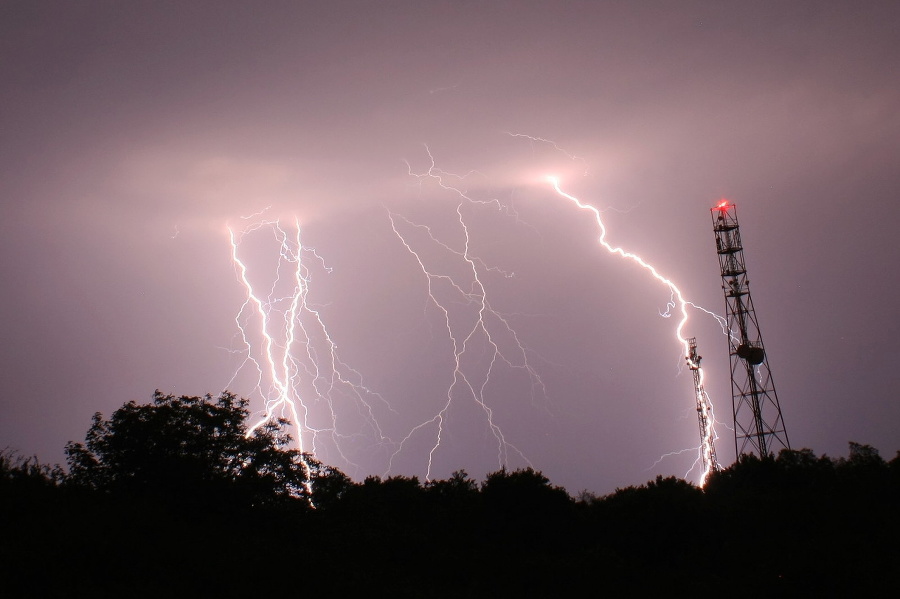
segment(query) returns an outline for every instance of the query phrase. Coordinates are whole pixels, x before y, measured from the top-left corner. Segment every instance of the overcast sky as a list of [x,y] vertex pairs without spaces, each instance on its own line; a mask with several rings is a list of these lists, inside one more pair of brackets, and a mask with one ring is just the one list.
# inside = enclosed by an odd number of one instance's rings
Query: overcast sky
[[[306,305],[318,314],[339,354],[338,374],[367,388],[352,396],[342,384],[316,398],[312,369],[330,367],[322,335],[306,312],[317,367],[297,346],[296,400],[309,408],[310,427],[329,428],[329,397],[337,433],[316,438],[319,457],[358,479],[368,474],[428,475],[441,478],[462,467],[478,478],[506,463],[513,468],[531,464],[562,486],[604,493],[660,475],[689,476],[699,439],[690,372],[685,370],[672,319],[663,318],[669,291],[641,269],[601,249],[592,217],[555,193],[544,177],[554,173],[565,190],[602,211],[609,242],[642,255],[679,286],[687,299],[721,314],[725,310],[709,210],[723,196],[737,204],[754,301],[791,444],[834,456],[847,454],[847,441],[872,444],[889,458],[900,448],[898,309],[900,150],[900,5],[895,2],[454,2],[85,2],[9,1],[0,5],[0,176],[3,345],[0,444],[59,463],[67,440],[82,440],[95,411],[108,415],[127,400],[148,401],[154,389],[177,394],[216,394],[227,386],[261,410],[274,382],[245,358],[262,359],[261,322],[248,307],[229,241],[229,226],[238,236],[249,279],[263,298],[283,293],[274,280],[280,250],[269,222],[278,219],[289,236],[300,222],[309,284]],[[714,319],[694,310],[685,333],[696,336],[718,420],[718,456],[726,465],[734,459],[727,343]],[[454,382],[455,354],[473,329]],[[286,303],[273,302],[272,328]],[[495,358],[488,334],[509,364]]]

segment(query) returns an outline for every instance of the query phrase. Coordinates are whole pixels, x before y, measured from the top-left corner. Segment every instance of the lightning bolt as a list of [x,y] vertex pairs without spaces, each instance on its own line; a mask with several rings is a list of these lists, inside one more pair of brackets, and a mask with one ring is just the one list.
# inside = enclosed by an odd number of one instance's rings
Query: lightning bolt
[[[715,421],[711,403],[703,385],[705,375],[696,352],[692,352],[688,339],[683,332],[689,319],[688,306],[693,307],[714,316],[726,332],[727,326],[724,319],[708,310],[686,300],[682,292],[673,281],[659,273],[656,268],[647,262],[639,255],[619,247],[614,246],[607,241],[607,229],[600,211],[595,207],[585,203],[567,192],[563,191],[557,178],[552,176],[547,179],[558,195],[574,204],[579,209],[592,214],[599,231],[597,243],[608,252],[638,265],[669,290],[670,297],[665,310],[660,312],[661,317],[670,317],[674,309],[679,316],[674,332],[674,337],[681,347],[686,361],[690,369],[698,373],[698,383],[695,387],[697,404],[701,421],[709,423],[701,433],[701,445],[693,449],[699,452],[698,458],[685,477],[698,465],[702,463],[703,471],[700,478],[701,487],[706,480],[711,471],[717,467],[713,449],[717,436],[714,425]],[[669,456],[679,454],[689,450],[683,450],[663,455],[656,463]]]
[[[339,458],[342,463],[358,469],[355,459],[359,455],[371,455],[373,449],[386,448],[386,454],[395,444],[382,432],[375,411],[392,410],[385,400],[364,385],[360,373],[341,361],[336,343],[329,332],[322,313],[310,299],[311,284],[316,276],[329,274],[331,270],[315,249],[304,245],[299,220],[284,224],[278,219],[265,219],[262,212],[241,219],[248,222],[240,229],[228,227],[232,259],[237,278],[245,291],[245,299],[235,318],[243,359],[229,382],[228,388],[245,369],[253,372],[255,381],[251,397],[261,397],[265,407],[247,435],[271,422],[287,419],[296,427],[295,445],[304,454],[304,466],[309,474],[310,465],[305,455],[317,456],[324,451],[329,459]],[[242,247],[250,239],[268,255],[275,254],[274,267],[265,272],[251,269],[247,262],[253,253]]]
[[[454,226],[460,240],[455,244],[441,241],[431,227],[414,222],[401,215],[387,211],[392,230],[422,272],[426,291],[426,311],[429,305],[438,312],[451,352],[452,376],[440,408],[433,416],[416,425],[400,443],[392,461],[415,436],[428,434],[432,440],[426,461],[426,479],[431,480],[436,455],[443,443],[451,411],[456,404],[467,401],[478,407],[496,446],[496,458],[499,466],[508,465],[512,453],[530,466],[531,462],[508,438],[496,421],[488,396],[493,377],[500,367],[523,373],[530,382],[533,401],[538,394],[546,396],[546,389],[539,375],[530,362],[527,350],[507,316],[493,307],[485,283],[488,274],[510,277],[514,275],[488,265],[472,252],[470,234],[465,215],[466,209],[474,206],[502,210],[506,208],[496,199],[486,200],[475,199],[459,186],[467,177],[478,173],[474,170],[462,176],[446,172],[436,167],[434,158],[426,145],[430,166],[424,173],[415,173],[407,163],[409,173],[421,185],[429,181],[455,199]],[[443,269],[426,256],[426,250],[440,255],[444,264]]]
[[532,144],[532,150],[535,142],[548,144],[574,162],[581,162],[585,169],[582,175],[587,176],[589,173],[589,167],[585,158],[571,153],[559,146],[555,141],[540,137],[519,133],[515,133],[507,131],[506,135],[515,138],[523,138],[529,140]]
[[696,338],[690,338],[689,343],[689,350],[686,360],[692,373],[694,385],[696,407],[700,429],[701,443],[698,457],[685,477],[698,465],[702,465],[703,469],[699,482],[700,486],[704,486],[707,479],[711,472],[719,469],[714,443],[718,439],[714,427],[715,421],[711,401],[705,389],[705,373],[700,366],[701,358],[697,352],[697,345]]
[[[485,262],[474,252],[468,219],[480,211],[497,210],[518,220],[518,215],[500,200],[475,198],[466,188],[469,177],[484,177],[478,170],[459,175],[439,169],[429,148],[425,147],[430,166],[423,172],[417,172],[407,163],[407,172],[423,190],[428,185],[451,198],[450,221],[439,228],[422,224],[389,209],[386,216],[393,232],[423,277],[426,320],[437,314],[441,337],[447,341],[450,375],[446,390],[436,410],[417,424],[398,442],[385,435],[375,415],[392,408],[384,399],[364,385],[361,374],[340,360],[337,346],[326,325],[322,311],[310,298],[312,280],[331,271],[316,250],[303,244],[299,219],[284,223],[279,219],[265,218],[266,210],[243,218],[241,228],[228,227],[232,262],[246,297],[235,317],[242,361],[228,385],[248,370],[254,377],[252,397],[260,397],[265,405],[250,432],[279,419],[289,419],[297,429],[296,444],[303,454],[332,456],[358,470],[358,456],[384,455],[387,475],[397,459],[417,439],[426,439],[425,478],[431,481],[436,458],[449,435],[452,415],[457,407],[474,406],[493,446],[498,466],[506,466],[514,459],[532,464],[501,427],[491,393],[501,369],[525,378],[530,386],[533,403],[548,392],[510,318],[494,306],[488,288],[499,278],[515,275]],[[593,216],[599,232],[596,242],[608,252],[639,266],[668,290],[669,298],[660,316],[675,319],[674,334],[690,369],[698,371],[701,383],[696,399],[701,418],[711,423],[701,439],[697,460],[688,472],[702,465],[701,485],[715,464],[709,450],[716,438],[711,401],[702,386],[704,374],[697,359],[692,359],[685,331],[691,308],[715,317],[726,334],[730,334],[725,319],[687,300],[678,287],[639,255],[609,243],[601,211],[564,191],[557,178],[548,178],[556,194]],[[246,250],[245,243],[259,244],[258,237],[266,241],[269,268],[265,273],[250,266],[255,253]],[[507,134],[553,145],[562,152],[556,142],[520,134]],[[571,160],[584,162],[583,158],[564,152]]]

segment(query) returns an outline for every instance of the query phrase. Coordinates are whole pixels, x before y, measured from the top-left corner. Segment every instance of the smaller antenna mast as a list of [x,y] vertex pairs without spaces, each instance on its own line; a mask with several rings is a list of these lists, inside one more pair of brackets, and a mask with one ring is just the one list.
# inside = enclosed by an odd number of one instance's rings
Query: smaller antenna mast
[[715,436],[711,425],[712,415],[712,406],[703,384],[703,372],[700,366],[701,357],[697,352],[696,338],[690,338],[688,342],[689,352],[686,358],[689,368],[692,372],[701,443],[700,448],[700,457],[703,467],[703,474],[701,480],[701,486],[710,473],[719,470],[719,466],[714,446]]

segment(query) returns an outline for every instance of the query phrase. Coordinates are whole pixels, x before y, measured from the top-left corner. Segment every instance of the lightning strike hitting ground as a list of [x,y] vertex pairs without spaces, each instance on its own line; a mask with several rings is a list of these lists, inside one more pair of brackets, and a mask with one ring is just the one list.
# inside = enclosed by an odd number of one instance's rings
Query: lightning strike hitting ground
[[[689,319],[688,306],[694,307],[712,315],[723,325],[723,330],[728,330],[721,318],[707,310],[687,301],[678,287],[669,279],[660,274],[656,269],[637,254],[627,251],[620,247],[614,247],[606,240],[607,230],[599,210],[593,206],[586,204],[561,189],[558,179],[552,176],[547,178],[559,195],[573,203],[581,210],[590,212],[593,216],[600,232],[597,242],[607,251],[635,263],[648,272],[669,290],[670,298],[664,311],[659,314],[667,318],[671,316],[673,310],[677,310],[680,317],[674,331],[675,338],[682,347],[683,355],[690,369],[698,373],[701,391],[697,398],[698,404],[705,413],[701,413],[701,417],[705,417],[708,424],[702,437],[700,446],[693,449],[699,452],[697,459],[684,477],[699,465],[703,468],[700,480],[701,485],[705,482],[710,472],[717,467],[711,450],[717,437],[714,425],[715,420],[712,411],[712,405],[702,386],[704,374],[695,352],[692,353],[688,338],[684,335],[684,329]],[[667,454],[662,458],[684,452],[683,451]]]
[[[235,319],[238,328],[243,359],[231,380],[229,386],[247,369],[254,373],[254,390],[249,397],[259,396],[264,402],[264,410],[250,433],[272,420],[287,419],[296,427],[295,441],[298,449],[323,461],[356,467],[355,457],[378,451],[388,453],[393,444],[383,433],[375,414],[377,410],[391,410],[387,403],[363,384],[361,375],[340,360],[337,345],[329,333],[322,315],[310,298],[310,285],[315,276],[328,274],[330,270],[314,249],[303,245],[299,221],[284,226],[279,220],[263,219],[260,214],[244,218],[251,223],[238,230],[228,227],[232,257],[238,279],[246,291],[246,298]],[[255,257],[258,262],[261,250],[265,268],[251,269],[247,264]],[[255,252],[242,247],[253,241]]]
[[[495,443],[497,466],[508,466],[511,452],[530,466],[530,462],[516,446],[510,442],[495,419],[488,392],[495,374],[500,367],[523,373],[529,380],[533,397],[538,394],[546,395],[544,383],[529,361],[528,352],[506,316],[492,306],[485,284],[487,273],[509,277],[513,275],[489,266],[471,252],[469,231],[464,213],[468,207],[486,207],[501,210],[506,208],[497,200],[477,200],[458,187],[466,177],[447,173],[437,168],[433,157],[426,147],[431,166],[423,173],[408,172],[421,183],[430,182],[453,197],[455,202],[455,228],[460,240],[456,245],[439,240],[428,226],[415,223],[403,216],[388,211],[392,230],[417,264],[425,280],[427,306],[437,310],[450,346],[452,375],[442,406],[433,416],[415,426],[401,442],[393,457],[397,456],[415,436],[429,435],[432,440],[426,463],[426,479],[431,479],[436,455],[443,443],[449,415],[456,404],[468,402],[477,406]],[[430,254],[439,253],[446,264],[440,266],[433,264],[426,255],[426,248]]]

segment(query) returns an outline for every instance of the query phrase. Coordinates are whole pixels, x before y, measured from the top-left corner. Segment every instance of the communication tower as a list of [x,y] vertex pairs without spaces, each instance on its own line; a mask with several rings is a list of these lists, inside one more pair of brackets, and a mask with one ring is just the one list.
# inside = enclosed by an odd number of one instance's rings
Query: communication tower
[[772,456],[777,449],[790,447],[779,403],[764,347],[750,293],[735,206],[724,200],[711,210],[717,251],[726,303],[726,318],[729,331],[729,348],[731,373],[736,456],[754,452],[761,457]]
[[711,472],[719,470],[714,444],[714,433],[711,425],[712,409],[709,398],[705,391],[703,383],[703,372],[700,366],[701,357],[697,352],[696,338],[690,338],[688,342],[689,346],[689,353],[686,357],[689,369],[692,371],[701,442],[700,449],[700,456],[703,468],[703,481]]

